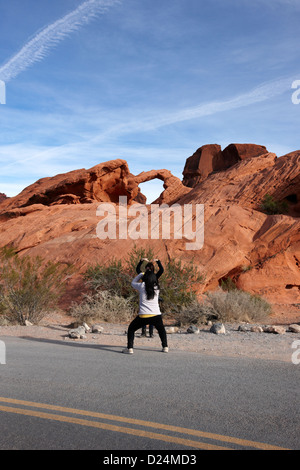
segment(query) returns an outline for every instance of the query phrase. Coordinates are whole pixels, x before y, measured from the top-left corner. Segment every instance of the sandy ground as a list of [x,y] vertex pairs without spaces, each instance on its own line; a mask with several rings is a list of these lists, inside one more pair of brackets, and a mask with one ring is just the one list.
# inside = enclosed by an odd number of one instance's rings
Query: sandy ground
[[[186,328],[181,328],[176,334],[168,334],[169,354],[173,351],[186,351],[199,353],[199,355],[210,355],[228,357],[245,357],[288,362],[292,364],[292,354],[296,352],[295,341],[299,341],[297,348],[299,352],[298,357],[300,358],[300,333],[293,333],[288,331],[288,325],[292,323],[300,323],[300,310],[298,306],[294,312],[278,309],[276,315],[269,319],[268,325],[279,324],[286,326],[286,332],[282,334],[246,332],[237,331],[239,324],[233,324],[225,323],[226,334],[217,335],[210,332],[210,326],[203,325],[199,327],[199,334],[188,334]],[[103,328],[102,333],[86,333],[84,339],[70,339],[68,333],[71,328],[72,318],[66,315],[57,313],[45,318],[38,326],[0,326],[0,340],[4,341],[7,336],[34,338],[38,338],[54,342],[63,341],[92,344],[107,345],[121,348],[126,347],[126,333],[128,324],[119,324],[99,323]],[[152,350],[161,349],[160,340],[156,330],[153,338],[139,336],[142,331],[138,330],[135,337],[135,353],[138,354],[139,348]],[[170,322],[166,322],[166,326],[171,324]]]

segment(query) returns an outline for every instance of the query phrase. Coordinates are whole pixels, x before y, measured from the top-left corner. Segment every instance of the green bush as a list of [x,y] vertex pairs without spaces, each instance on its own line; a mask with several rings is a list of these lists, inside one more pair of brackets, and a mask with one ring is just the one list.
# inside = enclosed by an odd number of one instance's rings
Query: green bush
[[171,315],[180,312],[182,308],[192,304],[196,299],[196,295],[194,288],[201,283],[203,283],[204,277],[198,273],[197,269],[192,262],[184,265],[181,260],[174,260],[170,259],[165,265],[165,271],[159,282],[161,290],[160,294],[163,300],[162,307],[162,312]]
[[84,275],[84,278],[86,282],[86,285],[90,288],[92,292],[104,291],[108,291],[112,295],[124,296],[126,298],[131,296],[131,292],[132,290],[130,286],[131,278],[128,273],[124,268],[121,261],[113,259],[108,266],[104,266],[97,264],[92,267],[88,268]]
[[233,280],[229,277],[221,280],[220,287],[221,287],[223,291],[228,291],[235,290],[237,289],[236,285]]
[[271,196],[270,194],[266,194],[263,199],[260,205],[260,210],[265,213],[269,215],[278,214],[283,214],[288,212],[288,203],[285,201],[278,201]]
[[[136,267],[141,258],[153,259],[153,252],[151,248],[147,250],[134,246],[124,263],[113,258],[108,265],[103,265],[97,264],[88,268],[84,275],[85,282],[90,291],[90,296],[94,296],[97,298],[99,292],[106,291],[111,297],[116,296],[118,299],[122,297],[128,300],[131,308],[138,310],[139,300],[138,294],[131,286],[132,279],[137,275],[136,271]],[[85,297],[84,302],[87,300]]]
[[[84,297],[80,307],[73,304],[69,314],[79,316],[80,310],[84,316],[85,304],[87,309],[90,309],[90,305],[94,305],[93,300],[101,303],[101,292],[106,291],[112,300],[115,295],[118,299],[123,298],[129,302],[125,305],[130,305],[130,310],[137,312],[139,301],[138,294],[131,286],[131,281],[136,275],[136,267],[139,261],[144,257],[152,261],[155,257],[152,247],[145,249],[134,246],[123,263],[119,260],[113,259],[106,266],[99,264],[89,267],[84,275],[85,282],[90,291],[88,298]],[[188,305],[195,300],[196,296],[193,290],[194,286],[203,281],[203,277],[200,276],[195,266],[191,263],[185,265],[179,260],[170,260],[166,262],[161,260],[164,267],[164,272],[159,280],[160,290],[160,296],[163,300],[161,307],[163,313],[170,314],[180,311],[182,307]],[[115,322],[122,318],[115,315]]]
[[[147,249],[143,248],[139,248],[135,245],[133,249],[129,252],[128,256],[125,262],[126,268],[127,271],[130,277],[134,277],[137,275],[136,271],[136,267],[140,260],[144,258],[148,259],[149,261],[155,259],[156,257],[154,252],[152,248],[148,247]],[[146,261],[145,264],[147,263]]]
[[27,320],[36,324],[51,310],[57,307],[57,303],[64,291],[66,279],[70,276],[70,267],[63,266],[57,263],[48,262],[44,263],[42,257],[36,257],[32,258],[28,256],[19,257],[13,249],[9,248],[3,248],[0,252],[0,312],[2,317],[11,322],[16,322],[22,324]]

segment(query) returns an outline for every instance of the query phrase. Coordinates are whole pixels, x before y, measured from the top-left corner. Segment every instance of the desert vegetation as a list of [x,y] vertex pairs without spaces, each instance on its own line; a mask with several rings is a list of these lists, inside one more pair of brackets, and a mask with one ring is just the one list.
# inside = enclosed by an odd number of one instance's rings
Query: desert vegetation
[[[137,314],[138,308],[138,294],[131,286],[131,281],[136,275],[136,267],[141,258],[154,259],[154,253],[151,247],[147,249],[139,248],[135,246],[128,255],[127,259],[123,263],[119,260],[113,259],[105,266],[97,264],[88,268],[83,276],[89,292],[83,296],[82,302],[71,305],[70,314],[77,319],[83,321],[128,321],[132,316]],[[193,264],[184,264],[179,260],[170,260],[163,263],[165,272],[159,281],[160,289],[160,303],[162,312],[166,315],[172,316],[175,312],[180,312],[182,308],[189,305],[196,300],[196,294],[194,288],[204,279]]]
[[189,305],[184,307],[175,317],[178,325],[198,324],[205,323],[209,321],[230,322],[246,322],[253,323],[265,320],[271,314],[271,305],[265,300],[259,296],[237,289],[225,290],[220,289],[206,294],[204,300],[200,302],[196,300]]
[[288,203],[285,201],[279,201],[269,194],[266,194],[262,200],[260,206],[260,210],[265,213],[269,215],[280,214],[284,214],[288,212]]
[[[240,321],[254,322],[264,320],[271,312],[271,306],[262,298],[237,289],[233,282],[223,281],[218,291],[205,293],[199,301],[195,290],[204,280],[193,263],[184,264],[181,260],[171,259],[167,261],[163,260],[164,274],[159,280],[160,290],[160,304],[163,315],[180,325],[205,323],[209,321],[225,321],[229,322]],[[0,253],[0,319],[13,323],[25,324],[26,320],[36,324],[47,314],[57,308],[58,302],[64,293],[66,281],[72,273],[72,267],[51,262],[46,263],[39,257],[19,256],[12,248],[3,248]],[[136,273],[136,266],[141,258],[154,259],[153,249],[138,248],[135,246],[124,261],[113,259],[106,265],[96,264],[89,267],[83,275],[84,281],[87,288],[80,302],[73,303],[68,312],[75,320],[83,322],[129,322],[138,311],[138,294],[131,286],[131,282]]]
[[[170,260],[163,263],[165,270],[159,281],[160,286],[161,310],[164,315],[173,320],[179,325],[206,323],[208,321],[238,321],[255,322],[265,319],[271,312],[271,305],[262,298],[237,289],[233,281],[226,280],[221,284],[221,288],[214,292],[207,293],[201,301],[197,298],[195,288],[204,282],[204,276],[199,274],[193,263],[183,264],[181,260]],[[154,254],[151,248],[147,250],[135,247],[129,254],[127,259],[124,263],[114,259],[106,266],[96,265],[87,269],[84,277],[90,293],[85,294],[81,303],[73,304],[70,310],[71,315],[81,321],[106,321],[111,322],[128,321],[138,312],[138,296],[131,286],[131,280],[136,274],[135,268],[141,258],[154,259]]]
[[57,263],[49,262],[45,263],[41,257],[32,257],[24,256],[20,257],[12,248],[4,247],[0,252],[0,317],[11,323],[25,324],[26,320],[36,324],[48,313],[57,307],[58,302],[64,292],[65,286],[65,282],[71,273],[72,267]]
[[72,317],[79,322],[86,322],[88,323],[97,321],[113,323],[117,322],[121,323],[124,322],[128,323],[137,312],[134,308],[134,303],[131,297],[126,298],[117,294],[113,294],[109,290],[101,291],[102,290],[90,293],[84,295],[82,302],[78,303],[73,303],[70,310]]

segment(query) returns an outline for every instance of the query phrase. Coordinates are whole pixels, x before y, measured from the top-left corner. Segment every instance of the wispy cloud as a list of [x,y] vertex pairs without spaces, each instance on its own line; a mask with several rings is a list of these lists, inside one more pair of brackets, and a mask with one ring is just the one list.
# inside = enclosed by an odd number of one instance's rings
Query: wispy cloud
[[[251,5],[253,5],[257,4],[262,5],[267,8],[275,8],[279,5],[280,6],[282,5],[287,8],[288,6],[296,8],[300,8],[300,4],[299,0],[271,0],[273,1],[267,0],[252,0]],[[241,4],[243,2],[248,4],[249,6],[249,0],[240,0]]]
[[35,63],[41,61],[46,57],[50,50],[63,40],[70,34],[91,21],[96,16],[105,12],[110,7],[120,2],[120,0],[88,0],[79,5],[76,9],[44,28],[38,33],[27,43],[10,59],[0,67],[0,77],[4,82],[8,82]]
[[290,90],[294,77],[289,77],[263,83],[249,91],[240,94],[226,100],[213,101],[195,106],[172,111],[163,112],[159,109],[155,115],[145,117],[141,117],[137,120],[129,120],[125,123],[118,124],[106,129],[100,135],[96,135],[91,139],[94,143],[105,140],[110,137],[138,132],[149,132],[166,126],[204,117],[217,114],[221,112],[225,112],[270,100]]
[[[121,113],[110,119],[105,114],[105,123],[97,109],[93,109],[89,114],[88,110],[78,112],[78,109],[74,108],[72,113],[76,116],[80,115],[88,126],[92,128],[87,134],[78,139],[82,122],[75,119],[68,130],[69,120],[65,128],[58,115],[43,116],[43,125],[47,121],[47,127],[58,130],[57,125],[66,133],[71,136],[78,135],[71,143],[67,141],[62,145],[47,147],[31,148],[26,156],[17,148],[11,158],[7,159],[7,148],[3,154],[3,166],[2,171],[8,171],[16,165],[26,165],[32,168],[37,161],[39,168],[42,161],[53,162],[59,160],[66,160],[77,155],[80,161],[80,155],[99,153],[99,143],[105,151],[105,158],[115,158],[117,143],[122,136],[146,132],[152,132],[166,126],[214,115],[267,101],[291,90],[291,86],[294,76],[264,83],[248,91],[225,100],[212,101],[192,107],[171,111],[165,111],[159,110],[154,114],[147,116],[145,111],[135,119],[130,119],[130,112],[126,109],[126,115]],[[31,122],[40,118],[33,114],[29,120]],[[122,155],[127,153],[122,145]],[[22,121],[23,116],[19,115],[17,120]],[[14,158],[21,153],[23,158]],[[96,128],[104,130],[99,132]],[[74,125],[74,133],[72,131]]]
[[228,111],[268,100],[282,94],[288,90],[290,90],[293,79],[291,78],[285,78],[274,81],[264,83],[249,91],[238,95],[232,98],[226,100],[214,101],[208,103],[204,103],[194,107],[187,108],[171,113],[167,113],[161,117],[148,120],[141,124],[141,126],[148,130],[161,127],[172,124],[216,114],[220,112]]

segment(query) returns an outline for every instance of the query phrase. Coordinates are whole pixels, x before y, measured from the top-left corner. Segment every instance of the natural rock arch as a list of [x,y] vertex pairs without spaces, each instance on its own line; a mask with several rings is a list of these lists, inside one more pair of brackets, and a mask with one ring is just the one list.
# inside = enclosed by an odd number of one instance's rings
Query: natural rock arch
[[154,170],[143,172],[136,176],[130,173],[127,162],[121,159],[117,159],[99,164],[87,170],[85,169],[75,170],[64,174],[60,174],[53,177],[42,178],[26,188],[17,196],[4,200],[1,204],[1,208],[0,213],[8,215],[11,213],[14,217],[22,214],[16,214],[14,211],[27,208],[33,206],[48,206],[64,204],[66,205],[75,204],[84,204],[96,202],[106,202],[119,203],[119,196],[126,196],[128,204],[130,205],[136,202],[146,204],[146,198],[140,191],[139,184],[158,178],[163,181],[164,190],[155,202],[171,204],[191,190],[183,185],[180,179],[176,177],[168,170]]
[[172,174],[169,170],[162,169],[160,170],[152,170],[138,174],[137,176],[133,177],[134,182],[137,187],[142,183],[156,179],[163,181],[164,191],[160,195],[154,202],[155,203],[160,204],[164,203],[171,204],[175,203],[180,197],[188,193],[191,189],[184,186],[180,179]]

